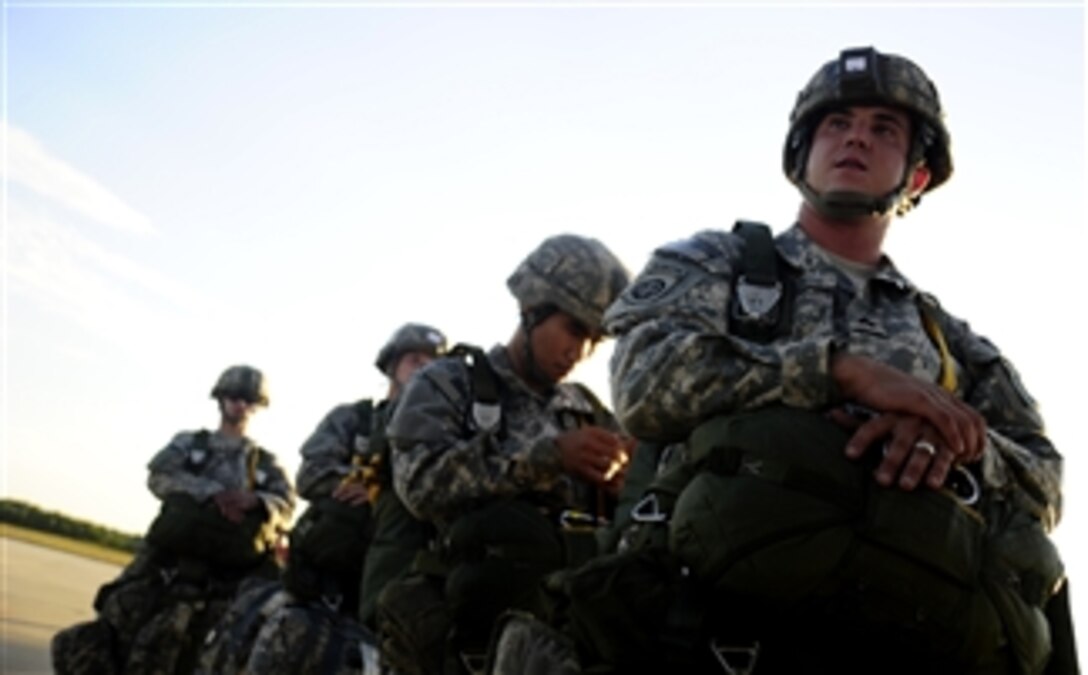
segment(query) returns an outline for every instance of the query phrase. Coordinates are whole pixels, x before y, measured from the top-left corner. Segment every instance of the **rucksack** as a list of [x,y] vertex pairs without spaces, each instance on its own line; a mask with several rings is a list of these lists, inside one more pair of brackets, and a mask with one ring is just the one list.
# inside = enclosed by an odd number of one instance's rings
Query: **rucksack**
[[288,560],[283,572],[283,584],[297,599],[307,601],[323,601],[337,611],[342,607],[352,615],[356,614],[358,603],[358,586],[374,527],[369,504],[353,505],[328,497],[313,501],[291,530]]
[[[259,565],[269,557],[276,534],[275,529],[263,509],[253,509],[246,512],[241,523],[232,523],[222,516],[216,504],[210,500],[202,502],[187,493],[172,493],[163,498],[159,513],[151,524],[145,538],[156,550],[180,557],[195,558],[223,568],[244,569]],[[247,481],[249,489],[253,489],[257,482],[259,464],[269,453],[251,443],[246,450]],[[189,457],[198,457],[207,452],[210,434],[207,430],[199,430],[194,437]],[[191,462],[193,472],[199,472],[199,462]]]
[[[373,506],[369,503],[351,504],[329,497],[312,500],[290,531],[287,563],[283,573],[283,584],[297,600],[308,602],[323,602],[332,609],[353,615],[358,611],[360,578],[374,532]],[[378,443],[368,443],[368,454],[364,457],[352,451],[352,468],[342,481],[371,481],[377,479],[372,473],[381,468],[383,451]],[[356,424],[353,434],[371,441],[384,430],[384,425],[374,423],[382,407],[375,407],[370,399],[363,399],[353,405]]]
[[909,493],[880,486],[870,479],[871,466],[849,460],[841,453],[849,435],[820,414],[779,407],[710,420],[695,431],[689,440],[694,466],[683,469],[691,478],[679,489],[662,489],[669,477],[656,483],[659,510],[668,513],[668,546],[693,575],[707,584],[771,632],[782,615],[815,625],[832,620],[880,635],[910,653],[924,655],[953,666],[953,672],[985,672],[1006,658],[1010,647],[1022,673],[1041,673],[1049,650],[1049,632],[1041,609],[1063,575],[1061,560],[1036,519],[1000,495],[985,493],[977,504],[969,506],[949,490],[920,490]]
[[290,597],[279,580],[260,580],[241,588],[229,607],[217,623],[206,635],[194,675],[215,675],[240,672],[249,657],[261,627],[274,612],[289,601]]
[[244,672],[265,675],[312,673],[316,675],[357,675],[363,671],[366,660],[375,661],[375,638],[354,618],[332,610],[319,603],[292,603],[283,605],[271,614],[261,627],[252,647]]
[[[759,646],[754,637],[770,638],[787,672],[822,666],[802,661],[812,656],[805,646],[827,648],[819,640],[847,640],[838,650],[829,650],[841,670],[849,657],[865,664],[869,649],[900,655],[886,665],[890,672],[920,672],[913,664],[943,663],[942,673],[999,672],[1010,657],[1022,673],[1041,673],[1049,651],[1049,631],[1041,609],[1063,574],[1061,562],[1040,521],[1007,495],[985,493],[979,502],[969,506],[954,490],[905,492],[877,487],[869,475],[873,467],[843,457],[847,433],[815,412],[774,408],[709,420],[689,437],[681,460],[656,477],[630,513],[635,522],[623,539],[622,552],[550,580],[559,591],[560,618],[599,672],[623,672],[661,652],[663,643],[638,630],[646,624],[680,637],[668,615],[686,616],[692,635],[677,641],[687,647],[707,646],[706,625],[723,637]],[[744,299],[736,292],[729,308],[730,330],[754,340],[769,341],[780,335],[792,309],[792,281],[783,271],[767,226],[744,222],[734,230],[746,241],[736,284],[749,286]],[[657,608],[643,614],[634,628],[612,618],[631,606],[630,599],[596,591],[647,569],[644,551],[661,551],[675,557],[686,578],[704,587],[702,608],[673,613]],[[918,301],[923,324],[942,353],[942,385],[953,390],[955,373],[941,332],[944,316],[928,297]],[[647,594],[673,594],[676,583],[663,577]],[[960,468],[952,474],[978,488],[978,478]],[[795,639],[780,637],[791,629]]]

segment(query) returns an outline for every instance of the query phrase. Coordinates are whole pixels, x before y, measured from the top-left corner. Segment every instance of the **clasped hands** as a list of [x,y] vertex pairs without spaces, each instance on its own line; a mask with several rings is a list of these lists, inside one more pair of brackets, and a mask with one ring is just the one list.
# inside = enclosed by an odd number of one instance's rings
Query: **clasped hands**
[[977,411],[938,385],[924,381],[866,357],[842,354],[833,359],[831,373],[846,400],[857,402],[876,413],[866,419],[852,414],[843,408],[835,409],[830,416],[836,422],[855,431],[845,449],[847,457],[859,459],[867,450],[883,441],[884,455],[875,472],[877,483],[886,486],[898,485],[903,490],[913,490],[923,482],[934,490],[942,486],[953,466],[973,463],[981,458],[986,442],[986,421]]
[[244,520],[245,513],[259,505],[260,499],[252,491],[240,489],[224,490],[214,495],[213,500],[222,516],[232,523],[239,524]]

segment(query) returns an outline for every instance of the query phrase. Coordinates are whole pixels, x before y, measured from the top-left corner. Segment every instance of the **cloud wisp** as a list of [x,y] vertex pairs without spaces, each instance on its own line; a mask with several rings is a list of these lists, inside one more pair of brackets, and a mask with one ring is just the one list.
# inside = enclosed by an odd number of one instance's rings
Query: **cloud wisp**
[[93,179],[51,154],[28,132],[4,122],[3,127],[7,150],[5,176],[10,183],[24,187],[39,196],[89,219],[120,231],[137,235],[151,235],[156,231],[149,219]]
[[127,345],[171,323],[208,310],[206,300],[190,288],[149,265],[111,249],[105,239],[87,231],[91,219],[125,235],[134,235],[143,240],[157,233],[149,219],[133,209],[93,179],[46,152],[33,136],[7,125],[8,161],[6,176],[10,183],[5,211],[5,270],[12,300],[19,299],[112,342]]

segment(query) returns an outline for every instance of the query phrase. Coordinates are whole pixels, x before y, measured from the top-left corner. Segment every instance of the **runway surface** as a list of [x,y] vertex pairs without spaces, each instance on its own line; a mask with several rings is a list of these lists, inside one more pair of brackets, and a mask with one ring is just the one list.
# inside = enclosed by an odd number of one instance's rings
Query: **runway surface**
[[115,564],[106,563],[7,538],[0,538],[0,673],[7,675],[39,675],[52,673],[49,654],[49,642],[59,629],[94,618],[92,602],[98,587],[118,575],[121,568]]

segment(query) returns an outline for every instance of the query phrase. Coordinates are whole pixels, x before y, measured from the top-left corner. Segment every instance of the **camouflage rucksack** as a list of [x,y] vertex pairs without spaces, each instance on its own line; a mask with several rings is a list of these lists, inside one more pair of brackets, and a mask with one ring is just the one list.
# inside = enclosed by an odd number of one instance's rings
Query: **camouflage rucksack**
[[149,555],[145,552],[138,555],[119,577],[99,588],[92,605],[98,614],[94,620],[81,623],[58,632],[52,640],[51,649],[54,671],[60,675],[106,675],[123,672],[126,659],[138,633],[169,600],[169,582],[151,562]]
[[225,596],[210,597],[197,593],[174,593],[169,601],[163,605],[139,631],[129,651],[127,660],[121,671],[126,675],[158,675],[174,673],[179,675],[193,672],[206,634],[227,608],[230,598]]
[[57,675],[114,675],[120,672],[117,662],[115,630],[100,617],[90,621],[82,622],[62,630],[52,638],[50,649],[53,672]]
[[373,672],[377,659],[375,638],[357,620],[316,603],[288,603],[276,610],[264,623],[255,640],[244,672],[263,675],[296,675],[302,673],[326,675],[359,675],[367,666]]
[[194,675],[215,675],[240,672],[250,655],[254,643],[262,626],[273,613],[289,601],[290,597],[278,580],[259,579],[241,588],[230,606],[216,624],[206,635]]

